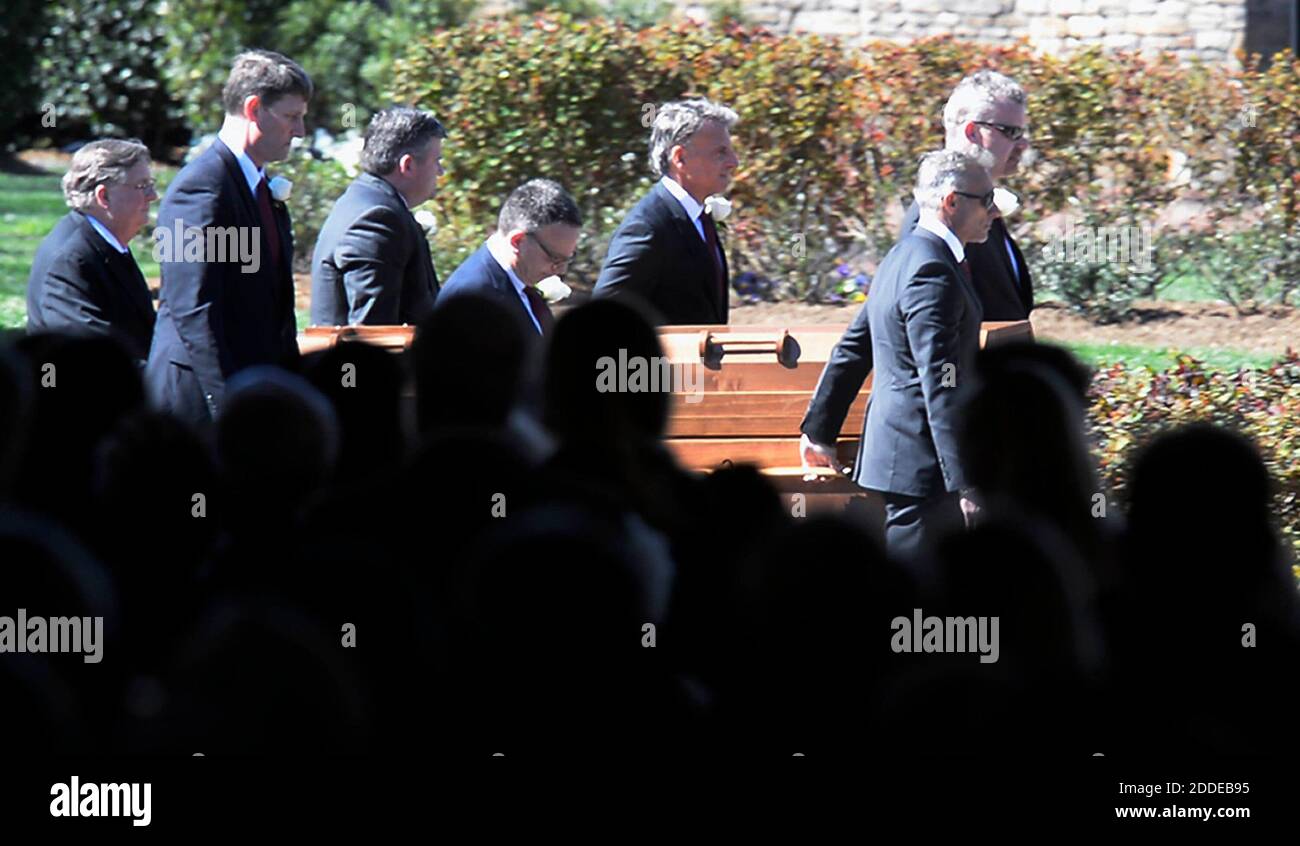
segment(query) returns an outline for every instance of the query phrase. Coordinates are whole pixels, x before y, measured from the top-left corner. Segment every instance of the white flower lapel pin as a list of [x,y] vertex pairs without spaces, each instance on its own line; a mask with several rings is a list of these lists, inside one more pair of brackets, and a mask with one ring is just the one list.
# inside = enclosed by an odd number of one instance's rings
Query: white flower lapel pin
[[273,199],[280,202],[286,202],[291,194],[293,183],[285,177],[277,175],[269,180],[268,188]]

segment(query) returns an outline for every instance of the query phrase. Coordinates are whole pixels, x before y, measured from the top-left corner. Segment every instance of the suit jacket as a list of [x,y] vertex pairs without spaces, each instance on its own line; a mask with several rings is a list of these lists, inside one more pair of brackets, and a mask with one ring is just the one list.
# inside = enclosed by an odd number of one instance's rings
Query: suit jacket
[[[993,222],[986,242],[965,245],[966,254],[974,286],[983,308],[985,321],[1027,320],[1034,304],[1031,275],[1023,255],[1008,231],[1002,219],[998,218]],[[902,228],[902,237],[908,235],[915,229],[919,216],[919,206],[913,202],[906,215]],[[1007,252],[1008,243],[1015,255],[1018,273],[1013,268]]]
[[352,183],[334,205],[318,236],[312,259],[312,323],[319,325],[367,324],[376,325],[417,324],[432,311],[439,287],[424,229],[416,220],[396,188],[380,177],[365,172]]
[[[186,228],[235,227],[245,237],[257,227],[259,260],[256,272],[244,273],[240,261],[195,261],[173,260],[161,263],[162,285],[156,330],[145,374],[146,386],[159,406],[201,427],[216,418],[223,404],[226,381],[236,372],[258,363],[294,367],[298,354],[292,269],[293,243],[289,213],[282,202],[271,201],[281,247],[281,262],[274,263],[257,205],[235,155],[219,138],[174,177],[159,208],[158,228],[175,232],[177,220]],[[179,249],[172,259],[183,259]]]
[[27,332],[32,333],[46,331],[85,332],[113,335],[123,341],[136,359],[144,360],[149,353],[156,316],[148,286],[131,252],[120,253],[97,232],[84,214],[74,211],[63,217],[38,247],[29,276],[27,292]]
[[[707,252],[708,247],[679,201],[659,182],[628,214],[613,235],[605,261],[592,295],[615,297],[630,292],[639,296],[656,310],[658,322],[665,324],[726,324],[728,319],[728,298],[719,296],[713,263]],[[726,290],[730,290],[725,250],[719,242]]]
[[449,297],[469,294],[487,297],[496,300],[518,315],[527,330],[537,332],[530,310],[521,299],[509,276],[492,255],[487,246],[483,245],[463,262],[448,279],[440,296]]
[[823,372],[801,429],[814,440],[833,445],[850,405],[874,363],[875,379],[852,479],[865,488],[929,499],[967,486],[957,449],[957,432],[960,414],[958,385],[973,371],[983,314],[979,301],[944,240],[926,230],[918,230],[895,245],[880,265],[868,299],[834,351]]

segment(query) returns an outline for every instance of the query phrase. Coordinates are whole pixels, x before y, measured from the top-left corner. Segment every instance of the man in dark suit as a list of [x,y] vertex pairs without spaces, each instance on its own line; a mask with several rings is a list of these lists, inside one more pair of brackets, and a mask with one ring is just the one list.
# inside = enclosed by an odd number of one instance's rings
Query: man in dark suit
[[[144,378],[153,398],[163,408],[205,430],[221,411],[227,378],[246,367],[259,364],[293,365],[298,358],[292,268],[294,246],[283,180],[268,181],[264,165],[288,157],[293,138],[305,136],[304,119],[313,88],[310,78],[297,64],[277,53],[255,50],[238,55],[222,93],[226,116],[217,140],[179,172],[169,186],[160,208],[155,255],[161,254],[162,286],[156,331]],[[170,250],[160,249],[172,234],[196,229],[209,249],[191,250],[191,238],[171,239]],[[233,257],[210,246],[222,243],[223,234],[238,240],[238,255]]]
[[439,286],[424,230],[410,210],[435,196],[441,174],[441,147],[447,131],[432,114],[414,108],[400,107],[377,112],[366,130],[361,165],[363,172],[337,201],[320,232],[313,252],[311,321],[317,325],[367,324],[372,325],[417,324],[432,311]]
[[592,296],[616,297],[630,293],[639,297],[656,311],[659,324],[726,324],[728,320],[729,278],[725,251],[719,241],[713,215],[706,207],[707,198],[726,192],[738,163],[729,133],[737,118],[735,112],[705,99],[670,102],[657,111],[650,139],[650,165],[660,182],[631,210],[614,234]]
[[[958,84],[945,107],[946,149],[982,156],[995,183],[1014,173],[1023,154],[1029,148],[1025,92],[1015,81],[994,71],[983,70],[965,78]],[[994,222],[986,242],[969,245],[968,258],[974,286],[982,304],[986,321],[1027,320],[1033,307],[1032,279],[1023,255],[1002,220]],[[901,231],[904,236],[913,231],[919,217],[919,207],[914,201],[906,214]]]
[[538,282],[565,271],[576,249],[582,222],[581,214],[572,196],[555,181],[535,178],[516,188],[507,199],[499,214],[497,228],[484,244],[454,271],[443,291],[443,297],[473,294],[494,298],[520,317],[526,328],[540,336],[549,332],[553,317],[543,295],[536,287]]
[[84,332],[114,335],[124,342],[141,365],[149,353],[156,317],[148,286],[129,248],[129,243],[148,221],[150,205],[157,199],[147,148],[135,141],[103,140],[89,143],[77,151],[62,182],[66,202],[73,211],[61,219],[37,250],[27,288],[27,332],[49,331]]
[[893,553],[912,558],[946,525],[970,518],[975,509],[958,454],[957,434],[960,412],[959,386],[972,377],[983,312],[969,277],[965,245],[984,241],[997,217],[991,178],[977,159],[946,149],[923,157],[914,194],[923,210],[916,230],[895,244],[878,269],[868,300],[830,356],[801,427],[803,460],[810,465],[834,466],[833,447],[849,407],[874,364],[875,379],[852,479],[862,487],[883,492],[886,506],[886,544]]

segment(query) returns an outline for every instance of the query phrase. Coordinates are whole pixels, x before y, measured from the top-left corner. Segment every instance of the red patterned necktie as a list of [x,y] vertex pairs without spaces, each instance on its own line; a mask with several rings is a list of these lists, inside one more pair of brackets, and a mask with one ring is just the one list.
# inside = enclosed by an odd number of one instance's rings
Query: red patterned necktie
[[719,297],[718,302],[725,305],[727,296],[726,282],[718,247],[718,241],[716,227],[711,214],[702,211],[700,217],[705,236],[706,244],[712,260],[715,272],[716,288]]
[[271,197],[267,180],[264,174],[257,187],[257,200],[263,229],[265,230],[273,264],[278,268],[281,260],[281,246],[277,223],[271,203]]
[[524,291],[529,303],[530,308],[540,327],[544,336],[549,334],[554,322],[553,316],[542,294],[533,285],[524,285]]

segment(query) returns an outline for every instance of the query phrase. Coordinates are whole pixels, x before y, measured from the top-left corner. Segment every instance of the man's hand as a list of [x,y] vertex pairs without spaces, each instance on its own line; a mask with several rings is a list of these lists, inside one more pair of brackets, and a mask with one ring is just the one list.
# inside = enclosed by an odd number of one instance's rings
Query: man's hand
[[800,451],[801,463],[804,468],[821,467],[828,467],[834,469],[838,472],[844,472],[844,468],[839,464],[835,450],[831,447],[812,441],[807,434],[801,434]]
[[972,492],[967,490],[961,491],[960,502],[960,506],[966,528],[973,528],[980,510],[978,505],[972,497]]

